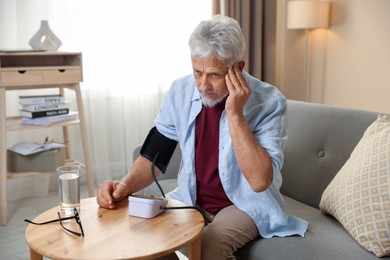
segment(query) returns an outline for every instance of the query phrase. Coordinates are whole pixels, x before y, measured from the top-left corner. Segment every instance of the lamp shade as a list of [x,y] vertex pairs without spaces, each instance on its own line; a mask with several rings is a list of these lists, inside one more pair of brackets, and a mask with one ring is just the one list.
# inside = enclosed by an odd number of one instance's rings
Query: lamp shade
[[329,19],[330,1],[305,0],[292,0],[288,1],[287,10],[287,29],[304,29],[323,28],[327,28],[329,25]]

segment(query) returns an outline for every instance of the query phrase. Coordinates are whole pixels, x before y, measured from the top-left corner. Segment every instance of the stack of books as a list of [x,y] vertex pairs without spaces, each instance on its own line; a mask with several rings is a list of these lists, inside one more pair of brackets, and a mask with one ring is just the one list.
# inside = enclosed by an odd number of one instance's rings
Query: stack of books
[[41,125],[48,126],[57,123],[65,121],[74,120],[78,119],[78,112],[68,110],[70,105],[68,101],[66,101],[64,97],[60,95],[40,95],[38,96],[19,96],[19,103],[22,107],[20,114],[22,118],[22,124],[29,125]]

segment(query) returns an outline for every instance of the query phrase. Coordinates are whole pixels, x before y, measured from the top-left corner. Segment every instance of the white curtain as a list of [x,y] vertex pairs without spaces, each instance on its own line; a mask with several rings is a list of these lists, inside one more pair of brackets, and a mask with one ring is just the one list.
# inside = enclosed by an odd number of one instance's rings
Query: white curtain
[[[209,18],[211,14],[211,0],[158,0],[140,1],[116,0],[0,0],[0,49],[29,49],[28,41],[38,29],[41,20],[48,20],[50,28],[63,41],[59,51],[77,51],[83,53],[83,76],[82,90],[93,159],[96,185],[107,179],[116,179],[121,177],[132,164],[132,149],[143,141],[152,125],[165,92],[175,78],[191,73],[191,65],[187,42],[191,32],[200,20]],[[59,136],[55,129],[48,132],[15,134],[7,138],[9,147],[22,137],[41,140],[43,135]],[[79,132],[76,127],[72,132],[72,139],[74,157],[82,159],[82,150]],[[7,98],[7,107],[8,115],[18,114],[17,96],[21,93],[8,93]],[[70,102],[75,101],[70,93]]]

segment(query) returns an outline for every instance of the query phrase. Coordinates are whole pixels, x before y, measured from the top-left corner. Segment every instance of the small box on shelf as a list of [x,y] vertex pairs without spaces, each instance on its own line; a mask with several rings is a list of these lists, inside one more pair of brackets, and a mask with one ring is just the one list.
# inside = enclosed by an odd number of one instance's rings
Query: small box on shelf
[[29,155],[21,155],[17,153],[7,150],[7,167],[9,172],[23,172],[30,171],[47,172],[51,172],[56,171],[57,167],[64,165],[65,159],[65,148],[55,149]]

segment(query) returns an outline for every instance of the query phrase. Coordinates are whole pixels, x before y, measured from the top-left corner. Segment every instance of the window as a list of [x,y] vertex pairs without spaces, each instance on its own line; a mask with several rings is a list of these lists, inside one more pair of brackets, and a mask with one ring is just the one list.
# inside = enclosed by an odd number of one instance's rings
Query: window
[[144,1],[110,0],[98,1],[94,0],[72,1],[64,1],[48,2],[49,21],[53,20],[53,31],[58,30],[58,35],[63,41],[62,49],[71,50],[79,50],[83,52],[84,75],[84,87],[92,89],[110,89],[121,94],[137,91],[154,92],[159,88],[165,90],[169,87],[173,79],[192,72],[187,41],[193,29],[202,19],[208,19],[211,15],[211,0],[172,0],[164,1],[158,0]]
[[[152,126],[160,104],[161,98],[174,79],[192,73],[189,51],[187,42],[191,32],[200,21],[211,17],[211,0],[205,0],[81,0],[18,0],[12,1],[0,0],[0,20],[5,22],[0,24],[0,48],[29,48],[28,42],[38,29],[42,20],[48,20],[50,28],[63,41],[59,51],[75,51],[83,53],[83,97],[95,173],[97,182],[101,184],[102,180],[121,178],[132,162],[132,150],[143,141]],[[16,136],[8,137],[8,143],[14,143],[10,138],[17,140],[28,139],[41,140],[45,136],[55,136],[55,133],[30,131],[28,136]],[[82,158],[81,140],[78,133],[71,133],[72,158]],[[13,105],[16,114],[18,110],[18,94],[7,97],[7,104]]]

